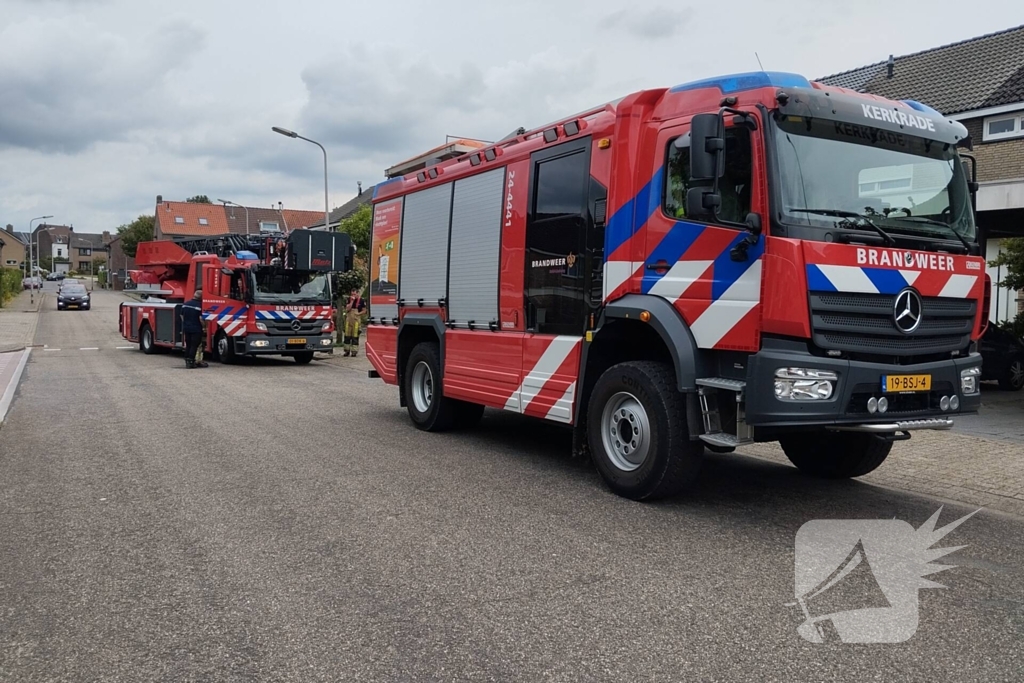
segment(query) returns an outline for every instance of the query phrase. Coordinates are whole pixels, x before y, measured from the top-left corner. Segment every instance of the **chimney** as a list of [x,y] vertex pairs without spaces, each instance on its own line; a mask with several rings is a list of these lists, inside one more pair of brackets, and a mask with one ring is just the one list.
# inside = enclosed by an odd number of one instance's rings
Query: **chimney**
[[156,198],[156,204],[158,205],[162,203],[163,201],[162,195],[157,195]]
[[102,240],[105,245],[111,241],[111,233],[108,231],[104,230],[102,233]]
[[283,210],[283,203],[279,201],[278,204],[278,210],[281,211]]
[[894,56],[890,53],[889,59],[887,63],[887,79],[892,79],[894,74]]
[[5,230],[9,233],[13,234],[14,230],[14,226],[11,224],[7,224],[5,228]]
[[358,191],[357,196],[361,196],[363,191],[362,189],[362,185],[361,181],[357,181],[357,187]]

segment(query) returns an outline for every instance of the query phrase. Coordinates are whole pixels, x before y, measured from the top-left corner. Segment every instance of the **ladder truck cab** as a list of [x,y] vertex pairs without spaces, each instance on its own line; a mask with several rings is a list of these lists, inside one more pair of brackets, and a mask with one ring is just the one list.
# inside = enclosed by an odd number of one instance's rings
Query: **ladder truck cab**
[[351,270],[354,253],[348,234],[298,229],[288,234],[225,235],[139,243],[136,256],[137,269],[130,273],[145,301],[121,303],[119,324],[122,336],[138,344],[147,355],[161,348],[184,348],[180,316],[181,304],[201,289],[203,317],[207,324],[205,349],[217,360],[228,364],[238,357],[273,354],[291,356],[300,364],[311,362],[315,351],[333,353],[334,313],[330,273]]
[[367,350],[374,374],[399,387],[399,399],[418,428],[436,430],[473,423],[488,406],[573,425],[576,452],[589,452],[607,485],[624,496],[643,499],[673,494],[695,477],[705,448],[719,453],[749,442],[777,441],[800,470],[823,477],[855,477],[872,471],[915,429],[949,429],[953,417],[978,410],[981,361],[976,344],[988,320],[986,276],[973,216],[974,163],[959,149],[970,145],[964,126],[917,102],[888,100],[811,82],[795,74],[755,72],[641,92],[378,185],[374,192],[371,290]]

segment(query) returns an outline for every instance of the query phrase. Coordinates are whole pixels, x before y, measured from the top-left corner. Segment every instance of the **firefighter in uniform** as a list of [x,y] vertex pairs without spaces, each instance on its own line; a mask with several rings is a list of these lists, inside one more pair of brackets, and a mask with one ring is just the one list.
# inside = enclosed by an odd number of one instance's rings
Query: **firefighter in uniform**
[[202,290],[197,290],[190,301],[183,303],[181,307],[182,331],[184,336],[186,369],[208,366],[201,361],[197,364],[196,355],[203,333],[202,308]]
[[344,356],[357,357],[359,341],[361,316],[365,309],[365,303],[361,296],[360,290],[353,289],[347,302],[345,308],[343,335]]

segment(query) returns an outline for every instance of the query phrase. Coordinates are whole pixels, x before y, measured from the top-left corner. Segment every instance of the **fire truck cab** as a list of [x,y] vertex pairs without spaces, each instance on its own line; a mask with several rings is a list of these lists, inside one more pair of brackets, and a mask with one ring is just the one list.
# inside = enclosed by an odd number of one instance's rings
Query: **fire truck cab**
[[184,348],[179,312],[182,302],[191,298],[196,290],[202,290],[203,317],[207,327],[205,349],[217,360],[228,364],[243,356],[278,354],[292,357],[301,365],[312,361],[315,352],[333,353],[334,321],[330,272],[350,270],[354,253],[348,234],[295,229],[287,237],[274,235],[251,236],[227,235],[139,243],[136,258],[139,269],[131,273],[137,292],[145,295],[146,301],[121,303],[119,324],[122,336],[138,344],[145,354],[162,349]]
[[977,411],[980,401],[978,339],[987,323],[987,283],[973,216],[974,166],[960,150],[970,144],[964,126],[919,103],[890,101],[812,82],[795,74],[756,72],[644,91],[379,185],[375,190],[368,356],[378,377],[399,387],[399,397],[417,428],[435,431],[474,423],[488,406],[573,425],[575,451],[590,454],[607,484],[622,496],[644,499],[674,494],[695,477],[705,448],[720,453],[754,441],[777,441],[800,470],[823,477],[856,477],[874,470],[914,429],[948,429],[955,415]]

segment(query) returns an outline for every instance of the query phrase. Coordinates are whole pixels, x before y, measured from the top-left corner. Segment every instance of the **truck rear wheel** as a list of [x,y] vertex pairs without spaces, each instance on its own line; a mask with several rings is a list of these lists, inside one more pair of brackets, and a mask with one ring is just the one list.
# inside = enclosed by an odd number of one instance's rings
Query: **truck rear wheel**
[[598,379],[591,396],[588,408],[588,439],[597,469],[607,484],[615,493],[634,500],[651,500],[674,495],[682,491],[696,476],[700,469],[703,445],[689,439],[686,424],[684,396],[675,388],[673,367],[669,364],[649,361],[636,361],[618,364],[610,368]]
[[454,426],[457,416],[457,401],[444,397],[441,376],[439,345],[434,342],[421,342],[414,347],[409,357],[403,379],[408,411],[411,419],[417,428],[427,431],[444,431]]
[[792,463],[803,472],[813,476],[835,479],[858,477],[869,473],[881,465],[889,454],[893,444],[870,433],[860,433],[816,431],[789,435],[780,439],[780,445]]
[[152,330],[148,323],[144,323],[140,329],[140,338],[139,345],[142,352],[148,355],[155,353],[155,347],[153,341],[153,335]]

